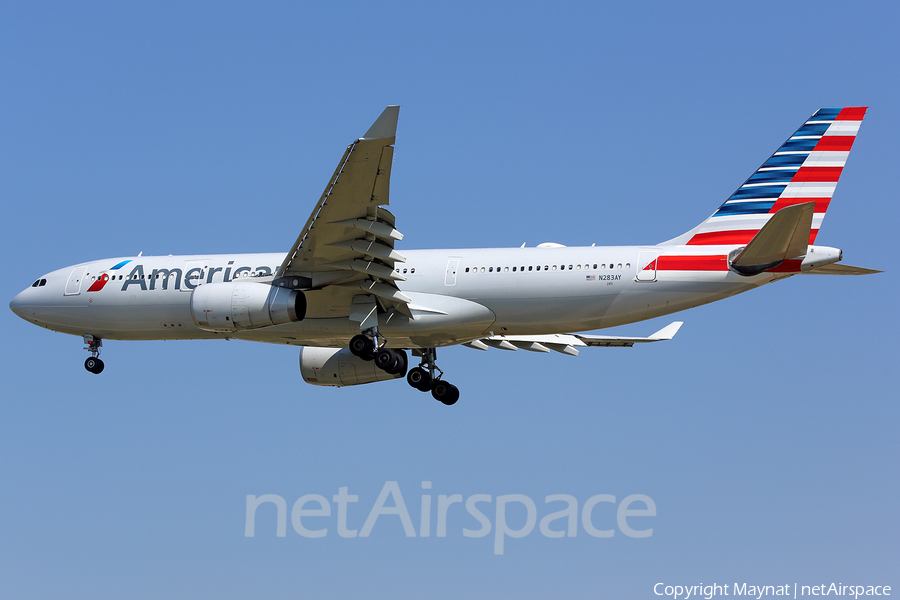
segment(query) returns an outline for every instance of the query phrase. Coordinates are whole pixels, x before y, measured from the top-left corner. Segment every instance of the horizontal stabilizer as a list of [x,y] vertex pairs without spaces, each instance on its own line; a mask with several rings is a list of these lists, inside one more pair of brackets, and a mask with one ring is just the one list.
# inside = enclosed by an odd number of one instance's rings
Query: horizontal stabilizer
[[809,274],[836,275],[863,275],[879,273],[883,272],[883,271],[835,263],[832,263],[803,272]]
[[731,262],[731,268],[744,275],[755,275],[780,264],[787,259],[805,256],[807,252],[815,205],[812,201],[783,208],[775,213],[746,246]]

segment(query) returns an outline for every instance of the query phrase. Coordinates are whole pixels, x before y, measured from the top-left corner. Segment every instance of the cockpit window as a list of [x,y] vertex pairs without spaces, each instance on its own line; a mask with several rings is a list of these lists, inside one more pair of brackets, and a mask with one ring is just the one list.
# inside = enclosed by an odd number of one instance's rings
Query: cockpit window
[[47,282],[47,280],[45,279],[41,279],[39,285],[39,287],[45,286]]
[[40,287],[46,285],[47,280],[45,279],[39,279],[34,282],[31,286],[32,287]]

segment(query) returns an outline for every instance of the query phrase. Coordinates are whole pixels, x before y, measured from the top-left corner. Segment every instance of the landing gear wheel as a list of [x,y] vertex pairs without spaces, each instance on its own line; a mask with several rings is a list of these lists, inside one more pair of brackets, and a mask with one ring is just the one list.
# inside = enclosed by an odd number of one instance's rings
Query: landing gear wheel
[[364,360],[373,360],[375,353],[375,344],[371,339],[361,334],[359,334],[350,339],[349,348],[352,354]]
[[428,371],[420,367],[414,367],[407,375],[407,381],[411,387],[423,392],[431,391],[432,378]]
[[399,371],[395,370],[400,362],[399,356],[393,351],[386,348],[382,348],[376,352],[374,358],[376,366],[380,369],[390,374],[394,374]]
[[394,352],[397,356],[398,360],[395,367],[392,371],[388,372],[393,375],[400,375],[401,377],[406,375],[408,367],[408,358],[406,353],[403,349],[394,350]]
[[442,380],[438,380],[433,383],[431,388],[432,396],[437,400],[448,406],[455,404],[459,398],[459,390],[454,385]]
[[460,394],[458,388],[454,385],[450,384],[451,392],[450,396],[444,403],[445,405],[450,406],[455,404],[459,399]]
[[102,372],[104,368],[104,364],[102,360],[98,358],[94,357],[90,357],[85,360],[84,367],[90,372],[94,374],[98,374]]

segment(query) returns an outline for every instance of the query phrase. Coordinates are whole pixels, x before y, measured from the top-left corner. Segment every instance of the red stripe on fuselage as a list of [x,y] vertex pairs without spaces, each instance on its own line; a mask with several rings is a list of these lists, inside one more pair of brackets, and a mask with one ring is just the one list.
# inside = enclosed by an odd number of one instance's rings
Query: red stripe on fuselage
[[[657,258],[657,270],[667,271],[728,271],[727,256],[723,255],[717,256],[674,256],[664,255]],[[783,273],[788,272],[799,272],[802,260],[785,260],[781,265],[768,270],[767,272]],[[811,230],[811,239],[815,236],[818,230]]]
[[800,266],[803,260],[786,260],[778,266],[768,270],[766,272],[780,273],[784,273],[788,272],[793,273],[800,272]]
[[672,256],[662,255],[657,260],[657,270],[684,271],[728,271],[727,258],[725,255],[717,256]]

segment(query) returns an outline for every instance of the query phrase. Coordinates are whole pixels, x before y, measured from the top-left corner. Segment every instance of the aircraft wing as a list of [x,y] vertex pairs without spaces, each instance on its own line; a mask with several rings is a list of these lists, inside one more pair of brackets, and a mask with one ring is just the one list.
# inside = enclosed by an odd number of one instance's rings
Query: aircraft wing
[[526,336],[491,336],[463,344],[471,348],[482,350],[487,350],[491,347],[514,351],[519,349],[538,352],[550,352],[551,350],[574,356],[579,354],[578,347],[631,347],[636,343],[644,343],[671,340],[684,322],[674,322],[648,337],[628,337],[576,334],[557,334]]
[[[396,281],[406,279],[395,271],[394,264],[405,261],[405,257],[394,249],[394,243],[403,237],[395,228],[395,217],[383,206],[389,204],[389,185],[399,106],[388,106],[364,135],[349,145],[307,222],[278,271],[278,277],[298,287],[322,293],[322,301],[316,304],[327,308],[320,317],[349,315],[364,305],[374,308],[376,302],[384,309],[393,307],[410,316],[409,299],[398,290]],[[363,302],[359,295],[370,297],[371,302]]]

